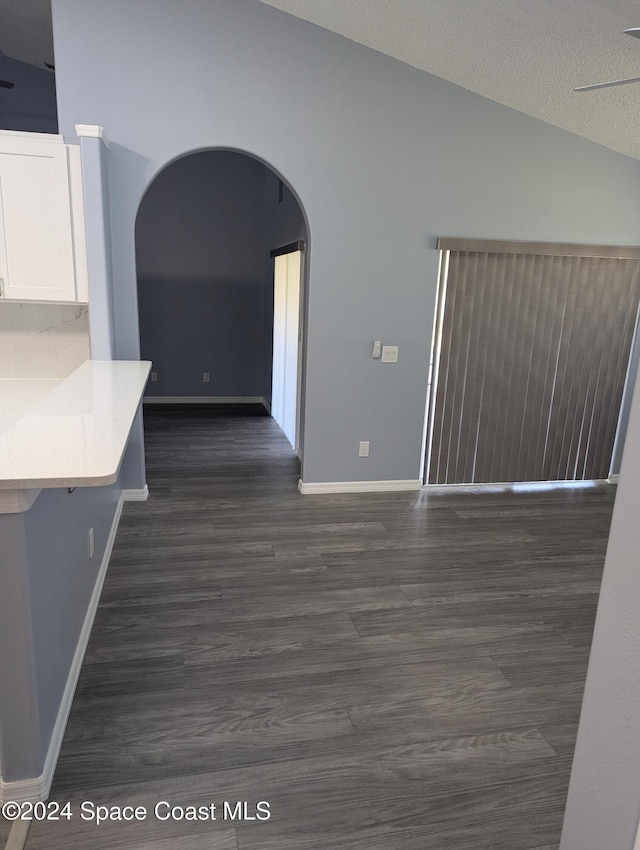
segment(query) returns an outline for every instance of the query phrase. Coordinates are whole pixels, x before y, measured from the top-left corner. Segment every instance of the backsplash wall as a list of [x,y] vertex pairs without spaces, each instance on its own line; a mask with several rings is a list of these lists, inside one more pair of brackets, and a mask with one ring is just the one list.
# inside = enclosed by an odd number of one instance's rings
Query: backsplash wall
[[90,357],[88,315],[86,306],[26,303],[0,303],[0,379],[29,378],[65,378]]

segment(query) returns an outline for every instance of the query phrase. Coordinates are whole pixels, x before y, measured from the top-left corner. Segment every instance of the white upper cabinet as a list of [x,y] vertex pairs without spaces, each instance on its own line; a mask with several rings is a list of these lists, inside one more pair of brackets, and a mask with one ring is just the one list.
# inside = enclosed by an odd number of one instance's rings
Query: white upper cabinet
[[25,133],[1,132],[0,137],[0,287],[2,299],[18,301],[67,302],[86,302],[88,297],[80,156],[78,147],[65,145],[61,136]]

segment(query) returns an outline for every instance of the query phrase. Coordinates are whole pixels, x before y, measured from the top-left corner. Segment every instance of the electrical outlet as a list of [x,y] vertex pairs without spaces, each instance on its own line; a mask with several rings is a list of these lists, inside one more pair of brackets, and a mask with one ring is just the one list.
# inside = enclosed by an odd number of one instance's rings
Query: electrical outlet
[[369,457],[369,449],[370,445],[369,441],[360,441],[359,446],[359,450],[358,457]]
[[202,379],[203,383],[209,383],[210,381],[210,373],[208,372],[203,372],[202,375]]
[[150,378],[151,382],[157,382],[157,372],[153,371],[152,371],[150,375]]
[[398,363],[398,346],[390,346],[386,345],[382,347],[382,351],[381,362],[388,363]]
[[94,529],[90,528],[88,532],[88,554],[89,558],[92,558],[94,554]]

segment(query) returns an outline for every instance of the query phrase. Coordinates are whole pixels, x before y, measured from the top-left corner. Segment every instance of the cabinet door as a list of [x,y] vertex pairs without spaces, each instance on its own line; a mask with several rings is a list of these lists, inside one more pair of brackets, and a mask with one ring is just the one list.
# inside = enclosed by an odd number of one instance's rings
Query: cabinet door
[[74,260],[66,151],[64,144],[31,142],[4,144],[0,148],[0,273],[3,298],[16,300],[72,301],[76,299]]

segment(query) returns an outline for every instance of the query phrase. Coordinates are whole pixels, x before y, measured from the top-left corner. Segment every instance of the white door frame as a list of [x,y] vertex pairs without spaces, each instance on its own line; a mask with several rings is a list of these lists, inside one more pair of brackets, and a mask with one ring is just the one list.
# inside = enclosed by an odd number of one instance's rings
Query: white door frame
[[[271,415],[285,433],[297,454],[300,455],[303,332],[304,324],[304,242],[298,241],[273,250],[270,255],[274,260],[274,317]],[[295,379],[291,380],[294,362]],[[291,406],[293,402],[293,421],[291,421]],[[281,257],[287,262],[283,267]],[[293,390],[295,398],[290,398]]]

